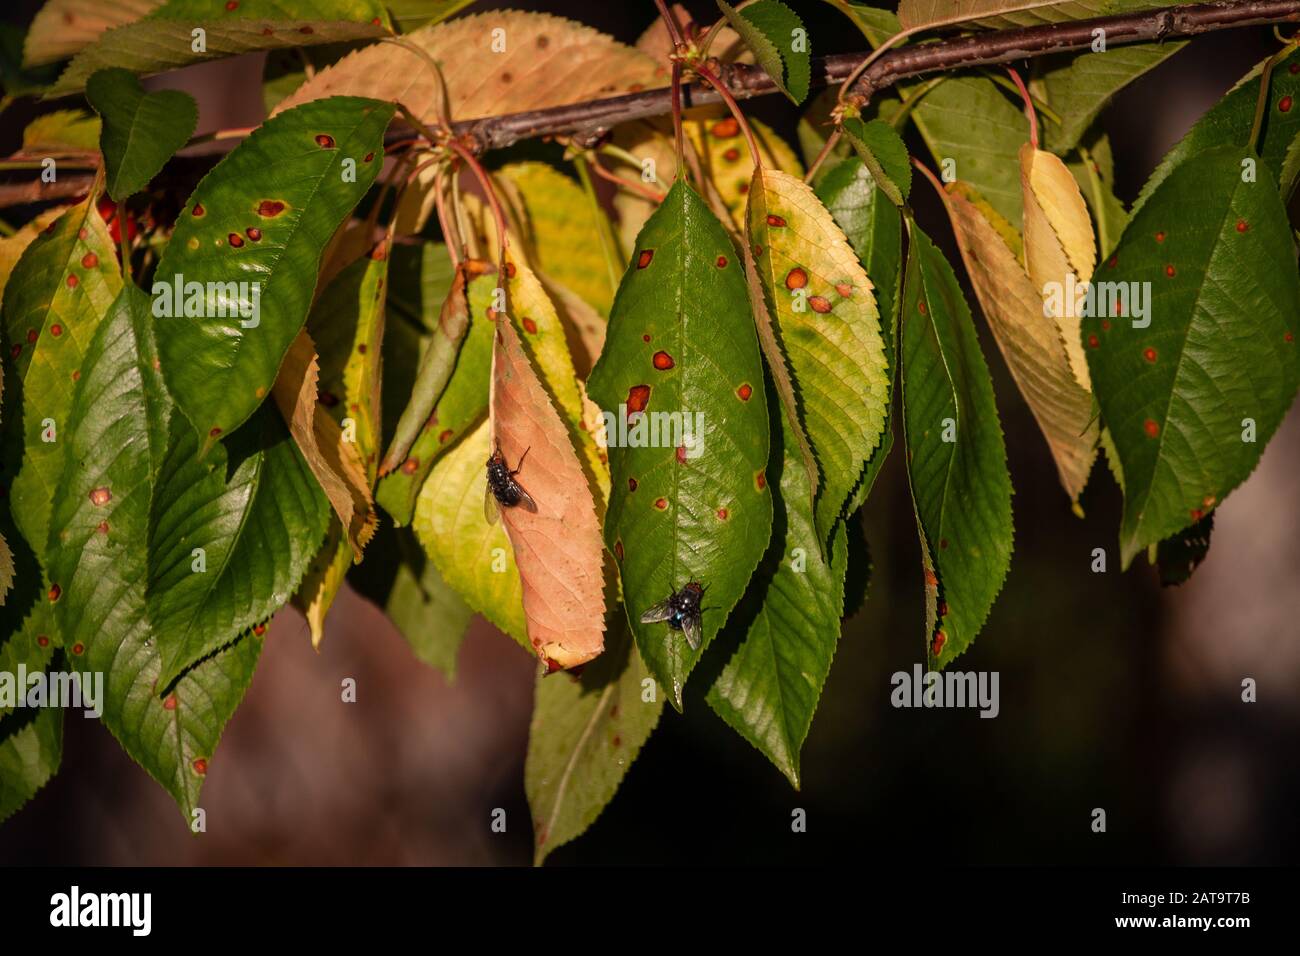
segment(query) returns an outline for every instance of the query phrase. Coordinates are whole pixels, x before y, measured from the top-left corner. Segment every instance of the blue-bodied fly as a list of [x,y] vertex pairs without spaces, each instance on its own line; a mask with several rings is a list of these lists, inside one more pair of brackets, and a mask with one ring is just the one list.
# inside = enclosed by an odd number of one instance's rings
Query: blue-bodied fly
[[682,631],[691,649],[698,650],[702,641],[701,617],[702,611],[701,604],[705,589],[700,583],[692,581],[686,583],[680,590],[676,590],[664,601],[653,606],[644,612],[640,619],[641,623],[651,623],[666,621],[671,629]]

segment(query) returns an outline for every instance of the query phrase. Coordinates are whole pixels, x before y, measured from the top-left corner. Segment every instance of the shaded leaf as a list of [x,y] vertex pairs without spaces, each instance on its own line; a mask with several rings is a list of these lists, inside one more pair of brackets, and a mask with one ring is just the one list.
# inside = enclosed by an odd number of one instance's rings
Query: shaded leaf
[[1094,388],[1121,463],[1126,494],[1121,530],[1121,553],[1125,567],[1135,554],[1197,522],[1248,476],[1291,403],[1300,380],[1300,364],[1295,339],[1300,330],[1300,288],[1290,231],[1280,197],[1265,166],[1256,182],[1242,182],[1242,161],[1255,157],[1241,147],[1228,146],[1204,151],[1166,177],[1134,216],[1113,259],[1099,270],[1094,281],[1148,283],[1147,321],[1093,317],[1083,320],[1083,331]]
[[[383,133],[394,111],[391,104],[340,98],[310,104],[264,123],[207,175],[189,199],[154,276],[155,310],[161,294],[171,299],[172,315],[159,321],[157,332],[164,376],[178,406],[207,443],[243,424],[270,391],[281,362],[308,316],[322,254],[333,233],[373,182],[383,161]],[[206,284],[206,302],[196,303],[186,291],[184,315],[178,313],[173,287],[177,282]],[[344,176],[344,163],[354,163],[355,182]]]
[[[325,536],[329,522],[329,504],[274,408],[263,407],[245,429],[212,446],[201,460],[197,438],[180,416],[173,415],[169,449],[157,479],[150,520],[148,607],[162,657],[158,688],[168,687],[182,672],[229,644],[250,627],[258,626],[289,601]],[[197,571],[198,549],[202,549],[203,571]]]
[[925,578],[927,660],[932,668],[941,668],[969,647],[982,627],[1007,574],[1012,550],[1011,486],[1006,464],[1006,454],[988,370],[982,356],[969,311],[951,267],[925,234],[909,220],[910,239],[900,334],[900,366],[904,431],[908,454],[908,471],[920,534]]
[[273,389],[273,397],[305,462],[323,490],[342,526],[354,557],[358,559],[375,530],[377,518],[370,492],[370,482],[356,443],[347,439],[339,425],[317,401],[318,364],[314,346],[309,335],[303,330],[298,335],[286,356]]
[[[379,0],[241,0],[233,11],[224,0],[166,0],[142,18],[107,29],[77,53],[48,95],[57,97],[82,90],[95,71],[118,66],[137,74],[153,74],[198,62],[259,51],[377,37],[390,32],[388,16]],[[203,30],[201,47],[194,30]]]
[[593,495],[567,427],[530,362],[512,322],[503,316],[496,324],[491,401],[492,436],[496,446],[536,504],[536,512],[520,507],[499,506],[500,518],[510,538],[520,576],[528,636],[540,659],[550,668],[580,666],[600,653],[604,645],[604,553]]
[[858,118],[848,118],[843,121],[842,128],[851,145],[871,174],[877,186],[882,189],[895,205],[902,206],[910,190],[911,180],[911,165],[906,147],[893,127],[880,119],[864,122]]
[[38,117],[28,124],[23,133],[23,152],[47,154],[72,151],[79,152],[93,152],[99,149],[101,129],[101,122],[98,117],[78,109],[55,111]]
[[758,270],[799,397],[800,415],[821,470],[814,517],[822,552],[867,462],[883,440],[890,378],[872,284],[843,233],[809,187],[796,177],[766,168],[756,173],[750,193],[747,240],[755,247]]
[[[709,588],[701,649],[712,639],[741,595],[769,540],[772,502],[766,484],[768,433],[763,371],[744,279],[728,234],[695,192],[680,179],[643,229],[613,306],[605,349],[591,375],[587,390],[621,435],[609,435],[612,486],[604,538],[618,561],[628,617],[643,659],[680,709],[683,684],[701,653],[688,647],[684,636],[662,624],[641,624],[641,614],[690,580]],[[657,420],[655,447],[630,445],[629,428],[646,437]],[[661,414],[678,415],[678,434]]]
[[759,64],[783,93],[797,105],[807,98],[811,77],[811,62],[807,34],[799,15],[779,0],[758,0],[738,10],[722,0],[717,2],[731,26],[754,54]]
[[782,772],[796,789],[800,786],[800,755],[839,639],[847,561],[845,525],[836,526],[826,561],[821,556],[818,530],[814,525],[807,479],[797,460],[790,423],[783,420],[784,461],[779,476],[779,494],[774,501],[773,533],[768,552],[718,645],[730,649],[728,637],[736,631],[734,648],[706,694],[711,707]]
[[394,21],[402,32],[410,32],[416,28],[443,21],[471,4],[475,0],[386,0],[385,4],[391,13]]
[[639,751],[658,723],[663,704],[658,694],[646,702],[643,687],[650,675],[625,626],[611,627],[608,649],[579,675],[538,676],[525,771],[525,787],[534,824],[535,862],[540,865],[551,851],[585,833],[613,797]]
[[100,146],[105,162],[107,194],[114,200],[120,202],[143,189],[193,134],[198,118],[197,104],[192,96],[179,90],[160,90],[146,93],[138,78],[127,69],[111,68],[94,73],[86,83],[86,98],[102,119]]

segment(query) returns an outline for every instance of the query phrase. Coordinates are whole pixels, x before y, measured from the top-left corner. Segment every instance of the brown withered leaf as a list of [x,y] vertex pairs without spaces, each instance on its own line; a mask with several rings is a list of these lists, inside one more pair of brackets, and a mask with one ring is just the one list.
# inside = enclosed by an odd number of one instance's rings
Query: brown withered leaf
[[498,319],[494,351],[490,411],[494,441],[512,468],[521,468],[517,479],[536,503],[536,513],[521,507],[500,507],[501,518],[511,542],[523,589],[523,603],[530,642],[548,668],[572,668],[595,658],[604,647],[605,609],[603,568],[604,550],[593,494],[566,426],[531,363],[509,318]]
[[272,391],[272,395],[313,474],[319,482],[341,523],[356,560],[360,560],[363,549],[375,532],[378,518],[364,467],[354,443],[345,441],[342,429],[317,402],[319,367],[314,344],[306,331],[301,331],[284,359]]
[[1043,297],[995,227],[963,190],[950,187],[941,193],[949,214],[965,266],[993,335],[1017,384],[1047,440],[1057,466],[1061,484],[1074,503],[1083,489],[1095,458],[1099,427],[1090,392],[1076,381],[1061,331],[1053,319],[1044,316]]
[[[452,119],[465,120],[508,112],[528,111],[622,94],[668,84],[667,69],[647,55],[579,23],[546,14],[509,10],[480,13],[413,31],[403,39],[423,49],[438,65],[445,81]],[[438,80],[424,57],[398,44],[380,42],[357,51],[315,75],[275,108],[277,113],[311,100],[336,95],[359,96],[400,103],[425,122],[437,119]]]

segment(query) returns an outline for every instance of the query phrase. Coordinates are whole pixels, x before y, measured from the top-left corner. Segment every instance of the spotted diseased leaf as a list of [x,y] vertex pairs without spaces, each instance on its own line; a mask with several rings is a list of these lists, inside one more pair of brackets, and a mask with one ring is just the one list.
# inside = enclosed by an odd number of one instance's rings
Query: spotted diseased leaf
[[476,426],[436,461],[418,496],[412,528],[443,580],[457,592],[469,606],[534,654],[527,635],[520,577],[509,536],[501,522],[489,523],[485,514],[486,464],[492,451],[489,422],[485,415]]
[[[31,799],[57,773],[61,760],[64,710],[55,706],[17,709],[7,708],[0,714],[0,822],[7,820]],[[22,632],[11,635],[0,646],[0,673],[15,681],[20,664],[32,674],[51,668],[54,655],[47,636],[44,648],[36,642],[36,633],[52,629],[48,624],[49,608],[46,604],[35,612]],[[26,687],[15,689],[25,694]]]
[[290,599],[324,540],[330,518],[329,504],[275,408],[264,405],[245,429],[213,445],[201,459],[197,437],[180,416],[173,414],[168,452],[159,472],[151,508],[148,589],[148,613],[157,636],[162,661],[158,689],[168,688],[184,671],[228,645],[248,629],[258,627]]
[[844,234],[810,188],[795,177],[765,167],[756,173],[750,192],[747,232],[763,287],[794,382],[802,423],[820,468],[815,511],[820,553],[824,553],[833,529],[873,453],[882,443],[888,406],[890,371],[886,359],[880,321],[871,282]]
[[[1060,325],[1045,316],[1044,296],[1027,274],[990,220],[957,183],[942,192],[962,257],[989,326],[1018,387],[1047,440],[1064,489],[1074,503],[1086,485],[1096,454],[1098,427],[1091,394],[1076,378]],[[1052,229],[1046,223],[1040,228],[1050,234]]]
[[[361,99],[339,98],[309,104],[265,122],[207,175],[187,202],[154,277],[155,311],[170,303],[172,315],[159,319],[157,330],[163,373],[175,402],[208,445],[241,425],[269,393],[284,355],[307,319],[323,251],[336,230],[376,178],[383,159],[383,134],[395,107]],[[180,284],[204,283],[198,296],[175,288]]]
[[611,799],[658,722],[664,704],[659,694],[646,701],[642,684],[651,677],[625,626],[612,627],[607,650],[579,675],[538,675],[525,771],[525,787],[534,824],[535,861],[539,866],[551,851],[585,833]]
[[[66,423],[84,354],[96,329],[123,286],[112,241],[90,198],[66,213],[27,247],[5,288],[3,318],[8,351],[5,379],[13,410],[7,429],[21,429],[23,444],[21,463],[7,454],[1,481],[9,487],[13,519],[39,560],[45,553],[51,504],[59,495],[59,482],[67,447],[58,437]],[[16,403],[21,395],[21,411]]]
[[801,19],[795,12],[779,0],[759,0],[739,10],[722,0],[717,2],[731,26],[754,54],[759,64],[783,93],[797,105],[807,98],[811,77],[811,57],[808,38]]
[[107,30],[139,19],[161,4],[164,0],[121,0],[110,5],[94,0],[47,0],[35,15],[24,42],[23,64],[28,67],[50,64],[66,59],[94,41]]
[[730,652],[706,696],[711,707],[782,772],[796,789],[800,786],[800,751],[807,735],[838,643],[844,600],[844,582],[847,565],[847,537],[844,523],[836,525],[827,559],[823,559],[809,504],[808,478],[799,464],[791,426],[783,420],[783,433],[773,449],[784,450],[774,508],[773,532],[767,553],[747,592],[714,649]]
[[1094,389],[1122,466],[1126,499],[1120,534],[1122,562],[1127,565],[1135,554],[1200,520],[1250,474],[1293,399],[1300,380],[1300,360],[1295,339],[1300,332],[1300,287],[1290,229],[1271,171],[1261,162],[1257,180],[1243,182],[1243,161],[1257,158],[1242,146],[1226,146],[1203,151],[1165,177],[1131,221],[1113,258],[1099,269],[1093,282],[1145,283],[1127,288],[1150,289],[1145,320],[1133,308],[1128,315],[1086,318],[1082,328]]
[[147,589],[151,496],[167,451],[171,405],[156,368],[147,296],[129,285],[116,301],[88,347],[65,435],[69,451],[50,529],[49,572],[63,592],[52,607],[72,669],[105,675],[101,718],[126,751],[172,795],[188,822],[222,729],[249,685],[262,641],[249,634],[185,671],[167,695],[162,677],[163,632],[155,631],[148,617]]
[[496,506],[511,542],[522,585],[522,596],[529,641],[548,669],[579,667],[600,653],[604,646],[604,552],[593,493],[568,428],[529,359],[512,322],[504,316],[496,322],[491,399],[492,439],[511,470],[520,470],[518,480],[534,501],[536,508]]
[[[1133,205],[1133,216],[1145,204],[1163,181],[1192,157],[1214,147],[1233,145],[1244,147],[1249,140],[1260,90],[1261,62],[1197,122],[1182,140],[1167,153],[1144,185]],[[1274,174],[1286,166],[1286,154],[1292,141],[1300,132],[1300,110],[1293,106],[1300,98],[1300,49],[1281,60],[1273,69],[1257,149],[1258,156]],[[1261,171],[1258,179],[1266,178]]]
[[[512,111],[535,110],[668,84],[668,73],[652,58],[597,31],[570,20],[541,13],[505,10],[471,15],[412,31],[404,38],[435,60],[446,83],[446,99],[454,119],[465,120],[499,114],[504,97]],[[374,44],[347,56],[335,65],[320,71],[280,105],[281,111],[308,101],[341,94],[401,103],[421,120],[435,121],[442,87],[423,55],[399,45]]]
[[910,190],[911,180],[911,170],[910,159],[905,145],[891,125],[879,119],[864,122],[859,118],[850,118],[843,121],[842,128],[851,145],[871,174],[876,184],[895,205],[902,207]]
[[902,215],[879,187],[860,159],[851,156],[833,166],[817,185],[817,195],[845,234],[872,282],[882,325],[884,356],[889,369],[887,411],[882,442],[872,454],[845,512],[852,513],[865,501],[893,445],[893,393],[898,350],[898,321],[903,281]]
[[925,234],[909,220],[910,242],[904,290],[900,336],[901,393],[909,478],[920,533],[925,584],[927,660],[932,668],[942,668],[974,642],[1007,575],[1012,549],[1011,489],[1005,450],[990,379],[967,306],[951,267]]
[[605,539],[619,566],[627,615],[644,661],[680,709],[683,685],[701,653],[664,623],[642,624],[640,616],[691,580],[707,587],[701,649],[711,641],[742,594],[769,541],[772,510],[766,476],[769,440],[764,374],[741,265],[725,229],[691,188],[679,179],[643,229],[613,306],[605,349],[588,382],[588,393],[607,415],[612,491],[605,523]]
[[112,68],[98,71],[87,81],[86,98],[103,120],[99,145],[105,161],[107,194],[118,203],[143,189],[177,151],[183,147],[193,133],[198,120],[198,108],[193,96],[178,90],[160,90],[146,93],[139,79],[130,70]]
[[900,0],[897,16],[902,27],[910,31],[967,25],[995,28],[1038,25],[1063,21],[1088,19],[1129,9],[1144,9],[1161,5],[1157,0]]
[[81,91],[96,71],[119,66],[137,74],[153,74],[204,61],[260,51],[379,37],[391,32],[391,24],[383,4],[375,0],[241,0],[232,6],[227,0],[166,0],[142,17],[107,29],[77,52],[50,92],[53,97]]

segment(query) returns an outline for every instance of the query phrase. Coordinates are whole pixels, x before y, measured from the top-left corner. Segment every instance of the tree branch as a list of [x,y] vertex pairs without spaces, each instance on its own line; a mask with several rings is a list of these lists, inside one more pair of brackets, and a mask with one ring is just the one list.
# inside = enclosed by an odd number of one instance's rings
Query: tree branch
[[[907,78],[963,68],[990,65],[1091,48],[1095,30],[1104,30],[1107,48],[1190,36],[1237,27],[1300,22],[1300,0],[1216,0],[1212,2],[1053,24],[988,32],[891,50],[880,57],[855,84],[854,91],[868,96]],[[668,114],[671,110],[671,89],[665,88],[540,110],[494,116],[454,123],[453,132],[476,153],[503,148],[525,139],[554,135],[572,135],[581,142],[593,142],[617,124]],[[58,184],[24,183],[0,184],[0,207],[84,194],[92,176],[62,178]],[[772,79],[758,67],[736,63],[724,69],[722,80],[738,100],[777,92]],[[867,54],[853,53],[813,59],[813,89],[844,82]],[[682,88],[684,108],[722,101],[722,96],[705,84],[689,84]],[[409,135],[404,131],[390,131],[390,136]]]

